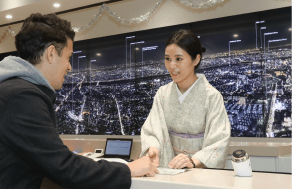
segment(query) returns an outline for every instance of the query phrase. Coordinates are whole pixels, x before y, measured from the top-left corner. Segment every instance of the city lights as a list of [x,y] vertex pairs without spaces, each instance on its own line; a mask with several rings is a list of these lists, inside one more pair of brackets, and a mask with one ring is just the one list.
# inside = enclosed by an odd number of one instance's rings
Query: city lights
[[130,43],[130,69],[129,67],[130,71],[130,79],[131,77],[131,68],[132,70],[131,65],[131,57],[132,59],[131,54],[131,45],[141,44],[145,42],[143,41],[139,41],[141,42],[136,42]]
[[128,36],[130,37],[125,37],[126,49],[126,73],[128,76],[127,62],[127,39],[135,38],[135,36]]
[[261,27],[260,30],[260,35],[261,47],[259,48],[262,48],[262,42],[261,31],[262,29],[266,29],[266,27]]
[[143,57],[143,52],[145,51],[154,50],[159,46],[150,46],[148,47],[143,47],[142,50],[142,69],[141,67],[142,71],[142,79],[143,77],[143,68],[144,64]]
[[264,21],[256,21],[255,23],[256,37],[256,49],[258,49],[257,44],[257,24],[260,24],[266,22]]
[[268,43],[268,52],[269,50],[269,43],[272,42],[270,43],[274,42],[278,42],[285,41],[287,40],[287,38],[283,38],[283,39],[269,40]]

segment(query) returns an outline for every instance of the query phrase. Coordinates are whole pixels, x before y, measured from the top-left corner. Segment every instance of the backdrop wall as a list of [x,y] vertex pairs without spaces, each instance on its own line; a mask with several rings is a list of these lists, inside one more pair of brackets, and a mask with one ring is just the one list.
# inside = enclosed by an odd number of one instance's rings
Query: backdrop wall
[[[289,0],[243,0],[226,0],[222,3],[216,5],[216,6],[205,9],[195,9],[186,6],[175,0],[163,0],[163,2],[158,9],[149,19],[149,20],[139,24],[127,25],[123,25],[121,24],[104,12],[98,21],[93,26],[86,30],[77,34],[75,39],[76,41],[124,33],[168,26],[217,18],[253,12],[291,6],[291,1]],[[108,4],[108,7],[122,18],[129,19],[137,17],[146,13],[154,8],[158,0],[126,0],[120,2]],[[71,21],[73,26],[80,27],[90,22],[93,17],[93,15],[99,12],[100,6],[59,15],[62,18]],[[0,45],[0,53],[11,52],[16,50],[14,44],[14,37],[8,35],[4,41]],[[21,27],[22,23],[11,25],[12,29],[17,33]],[[0,35],[2,35],[5,31],[7,27],[0,27]],[[32,13],[37,11],[32,11]]]

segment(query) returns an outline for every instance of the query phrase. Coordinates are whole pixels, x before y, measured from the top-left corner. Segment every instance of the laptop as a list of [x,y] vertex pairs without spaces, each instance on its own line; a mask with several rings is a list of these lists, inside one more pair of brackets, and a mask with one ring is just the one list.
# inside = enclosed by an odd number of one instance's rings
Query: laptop
[[107,138],[106,143],[105,149],[104,151],[104,155],[98,158],[120,158],[125,160],[128,161],[130,160],[131,151],[133,142],[133,139],[115,138]]

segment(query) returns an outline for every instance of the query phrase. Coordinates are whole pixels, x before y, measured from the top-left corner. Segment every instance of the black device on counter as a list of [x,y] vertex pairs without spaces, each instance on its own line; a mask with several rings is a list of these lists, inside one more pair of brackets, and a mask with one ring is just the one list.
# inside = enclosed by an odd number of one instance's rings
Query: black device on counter
[[107,138],[104,153],[104,155],[100,157],[103,158],[120,158],[125,160],[129,162],[132,160],[130,158],[132,146],[133,142],[133,139],[115,138]]

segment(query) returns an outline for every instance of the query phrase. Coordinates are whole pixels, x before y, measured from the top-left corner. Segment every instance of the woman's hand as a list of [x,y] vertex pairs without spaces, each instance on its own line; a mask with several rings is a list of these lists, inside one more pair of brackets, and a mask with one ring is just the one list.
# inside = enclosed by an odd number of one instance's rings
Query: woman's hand
[[171,162],[170,162],[168,166],[173,169],[191,168],[193,168],[193,164],[191,163],[190,158],[186,155],[182,153],[173,158]]
[[150,160],[157,168],[159,165],[159,150],[155,147],[150,147],[147,155],[150,159]]

